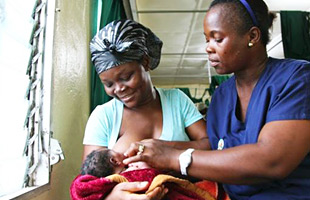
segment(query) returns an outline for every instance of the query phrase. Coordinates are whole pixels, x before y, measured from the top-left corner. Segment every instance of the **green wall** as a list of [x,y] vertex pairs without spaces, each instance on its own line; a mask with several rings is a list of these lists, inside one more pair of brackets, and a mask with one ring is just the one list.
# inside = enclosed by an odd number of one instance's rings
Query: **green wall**
[[90,0],[58,0],[55,7],[61,10],[55,14],[54,50],[53,48],[52,108],[52,124],[53,138],[58,139],[64,152],[65,160],[61,161],[57,164],[53,166],[51,176],[51,182],[48,190],[31,199],[36,200],[70,200],[69,189],[70,185],[75,176],[79,173],[80,166],[82,161],[82,140],[86,123],[89,116],[90,109],[90,86],[89,82],[90,76],[89,48],[90,32],[89,24],[90,10]]

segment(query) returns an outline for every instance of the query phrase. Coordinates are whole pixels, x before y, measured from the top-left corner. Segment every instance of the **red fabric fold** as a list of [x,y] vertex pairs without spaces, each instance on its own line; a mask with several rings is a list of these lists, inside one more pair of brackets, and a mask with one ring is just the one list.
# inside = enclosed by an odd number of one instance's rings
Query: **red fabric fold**
[[[104,199],[105,196],[110,193],[114,186],[120,182],[124,182],[124,180],[129,182],[140,181],[148,181],[150,185],[153,180],[160,172],[156,170],[152,169],[141,169],[132,171],[124,172],[119,175],[116,175],[116,177],[120,178],[121,176],[122,180],[111,180],[111,176],[99,178],[89,175],[78,175],[73,181],[70,188],[70,194],[72,200],[99,200]],[[177,181],[175,182],[168,181],[163,184],[167,187],[169,191],[166,196],[166,199],[173,200],[205,200],[201,195],[201,189],[207,192],[211,195],[209,199],[217,199],[218,195],[219,195],[218,186],[216,183],[208,181],[203,181],[196,183],[194,187],[198,188],[197,190],[193,189],[193,183],[191,187],[187,187],[183,185],[178,185]],[[223,199],[229,199],[228,197]]]
[[78,175],[73,181],[70,187],[70,191],[71,197],[72,200],[99,200],[104,198],[106,194],[109,194],[110,192],[114,187],[117,183],[110,180],[106,178],[98,178],[94,176],[88,175]]

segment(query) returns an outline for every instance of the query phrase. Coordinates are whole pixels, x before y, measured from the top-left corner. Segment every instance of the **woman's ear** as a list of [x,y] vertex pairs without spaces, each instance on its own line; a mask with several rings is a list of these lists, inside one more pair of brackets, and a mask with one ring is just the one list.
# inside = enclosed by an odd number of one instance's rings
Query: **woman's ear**
[[149,71],[150,69],[150,61],[149,56],[145,55],[143,57],[142,64],[145,70],[145,71]]
[[253,44],[253,46],[257,44],[261,41],[261,32],[259,28],[254,26],[254,27],[251,28],[248,33],[248,40],[249,40],[248,42]]

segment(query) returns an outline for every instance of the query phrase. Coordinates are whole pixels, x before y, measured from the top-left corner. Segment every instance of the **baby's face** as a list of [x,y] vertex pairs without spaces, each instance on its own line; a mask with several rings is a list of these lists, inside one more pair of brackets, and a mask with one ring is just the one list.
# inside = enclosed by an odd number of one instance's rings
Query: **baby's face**
[[124,158],[125,160],[125,156],[123,154],[116,152],[112,150],[110,152],[110,157],[111,155],[110,161],[114,166],[114,173],[117,174],[118,174],[125,170],[125,165],[123,163]]
[[117,174],[118,174],[124,171],[130,171],[140,169],[151,168],[146,163],[141,161],[137,162],[131,163],[127,166],[126,167],[123,163],[123,159],[124,161],[125,157],[123,154],[116,152],[112,150],[110,150],[110,157],[111,155],[110,161],[114,166],[114,173]]

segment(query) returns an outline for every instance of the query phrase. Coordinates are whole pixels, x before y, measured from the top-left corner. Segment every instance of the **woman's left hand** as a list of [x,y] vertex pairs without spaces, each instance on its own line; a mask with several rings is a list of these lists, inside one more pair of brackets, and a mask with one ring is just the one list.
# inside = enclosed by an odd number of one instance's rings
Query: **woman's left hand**
[[124,153],[126,157],[128,157],[129,158],[124,159],[123,163],[126,165],[133,162],[142,161],[146,162],[149,166],[159,169],[168,169],[178,171],[178,157],[181,152],[181,151],[164,144],[162,141],[153,139],[149,139],[138,142],[132,143],[128,150]]
[[149,187],[148,186],[147,182],[123,182],[116,185],[111,192],[105,199],[106,200],[123,200],[121,199],[128,200],[160,200],[164,198],[168,191],[168,189],[164,187],[164,185],[157,187],[152,191],[147,194],[138,194],[139,191],[145,190]]

